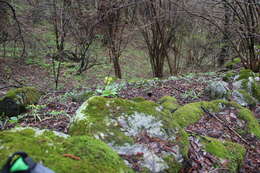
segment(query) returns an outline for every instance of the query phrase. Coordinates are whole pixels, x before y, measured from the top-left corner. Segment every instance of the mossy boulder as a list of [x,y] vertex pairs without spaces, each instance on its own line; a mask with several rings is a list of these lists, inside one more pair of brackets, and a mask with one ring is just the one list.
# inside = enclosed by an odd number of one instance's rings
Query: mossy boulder
[[235,101],[239,104],[243,106],[256,106],[257,100],[249,94],[246,90],[242,89],[238,90],[235,90],[232,94],[234,102]]
[[184,128],[191,124],[195,123],[199,120],[200,120],[203,115],[205,114],[201,107],[203,107],[207,109],[212,112],[218,112],[220,111],[223,104],[228,102],[221,100],[214,100],[216,101],[206,102],[204,101],[200,102],[190,103],[185,105],[181,107],[176,111],[172,114],[173,121],[174,121],[179,124],[182,128]]
[[[102,140],[109,145],[121,155],[129,155],[133,156],[140,155],[143,157],[138,162],[142,169],[142,171],[146,170],[148,172],[157,172],[166,171],[173,172],[180,169],[180,166],[172,168],[171,165],[180,165],[188,149],[188,135],[181,127],[172,120],[172,115],[169,110],[165,109],[160,105],[153,102],[144,100],[142,101],[136,101],[117,98],[106,98],[98,96],[95,96],[86,101],[78,110],[70,125],[69,133],[74,136],[86,135],[95,137]],[[153,147],[159,145],[159,142],[164,142],[170,145],[167,150],[161,148]],[[169,159],[170,156],[173,159]]]
[[236,74],[234,72],[230,71],[226,73],[223,77],[223,81],[228,82],[232,81],[234,78]]
[[237,65],[240,63],[241,63],[241,59],[240,58],[236,58],[228,62],[224,65],[226,68],[232,69]]
[[249,77],[256,78],[254,77],[259,77],[259,74],[254,73],[252,70],[248,69],[244,69],[240,70],[239,74],[236,78],[236,80],[248,79]]
[[[249,98],[249,96],[253,98],[254,101],[255,99],[257,103],[260,102],[260,81],[259,74],[254,73],[250,70],[246,69],[244,69],[240,71],[239,75],[235,77],[235,81],[236,80],[232,85],[233,85],[233,89],[240,93],[245,97],[243,98]],[[237,99],[238,94],[236,92],[235,95],[233,95],[234,100],[239,100]],[[249,102],[246,102],[245,106],[246,105],[252,104]],[[248,99],[252,101],[252,99]]]
[[228,98],[230,91],[228,87],[228,83],[227,83],[223,81],[214,81],[212,82],[206,87],[204,92],[206,96],[207,96],[211,99],[213,100],[218,99]]
[[260,101],[260,81],[254,81],[252,84],[252,93],[253,97],[257,99],[259,103]]
[[226,105],[234,107],[237,111],[238,112],[237,114],[240,119],[245,120],[247,125],[246,126],[245,130],[240,132],[241,135],[248,133],[246,134],[251,134],[255,136],[260,139],[260,126],[257,120],[253,114],[250,110],[242,106],[235,102],[228,102]]
[[135,97],[130,99],[133,101],[136,102],[142,102],[147,100],[143,97]]
[[[215,156],[220,159],[224,160],[227,164],[226,163],[226,167],[229,171],[227,172],[237,172],[240,166],[241,166],[246,153],[246,151],[245,147],[239,144],[227,141],[221,140],[216,139],[208,137],[201,137],[200,139],[204,149],[205,149],[205,151]],[[215,165],[218,166],[222,166],[220,165]]]
[[31,87],[21,87],[23,88],[18,88],[9,90],[4,97],[0,99],[0,117],[1,115],[8,116],[15,116],[21,113],[25,110],[25,108],[27,105],[36,104],[39,100],[41,96],[43,93],[39,91],[35,88]]
[[159,99],[158,103],[162,105],[164,109],[167,109],[171,112],[173,112],[177,110],[180,106],[178,103],[176,98],[169,96],[165,96],[163,97],[160,99]]
[[17,151],[23,151],[28,153],[34,160],[43,164],[51,169],[57,173],[78,172],[76,173],[109,172],[121,173],[128,172],[132,172],[124,163],[122,159],[111,148],[101,141],[90,137],[84,136],[78,136],[70,137],[66,135],[46,130],[40,130],[29,128],[24,128],[20,129],[16,129],[5,131],[0,132],[0,153],[1,157],[0,161],[0,165],[3,165],[8,157],[8,156]]

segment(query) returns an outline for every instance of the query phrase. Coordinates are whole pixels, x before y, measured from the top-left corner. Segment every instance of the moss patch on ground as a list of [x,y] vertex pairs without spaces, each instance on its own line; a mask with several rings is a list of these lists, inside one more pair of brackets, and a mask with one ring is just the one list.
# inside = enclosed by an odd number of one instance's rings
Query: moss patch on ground
[[42,94],[42,93],[35,88],[31,87],[21,87],[23,88],[18,88],[9,90],[6,94],[2,99],[9,98],[13,100],[18,104],[24,106],[26,106],[32,104],[36,104],[40,98]]
[[245,155],[246,151],[246,150],[242,145],[235,143],[227,141],[218,140],[213,138],[208,137],[204,137],[202,138],[201,139],[203,146],[204,144],[204,149],[208,152],[218,157],[218,158],[227,159],[228,161],[228,165],[229,171],[233,172],[237,172],[240,165],[241,165]]
[[162,105],[164,109],[166,109],[172,112],[177,110],[180,106],[178,103],[176,98],[169,96],[165,96],[163,97],[160,99],[159,99],[158,103]]
[[251,71],[253,70],[247,69],[243,69],[241,70],[240,70],[238,79],[236,80],[248,79],[250,77],[254,77],[252,78],[259,76],[255,73]]
[[256,82],[258,81],[254,81],[252,84],[252,93],[253,97],[255,97],[260,103],[260,81]]
[[220,111],[220,105],[221,103],[225,103],[225,101],[221,100],[214,100],[216,101],[208,102],[198,102],[187,104],[181,107],[175,112],[172,114],[173,118],[173,122],[174,121],[179,124],[182,128],[184,128],[191,124],[195,123],[205,114],[203,110],[201,108],[202,106],[212,112],[216,112]]
[[226,63],[224,66],[228,68],[232,68],[231,69],[236,65],[241,62],[241,59],[240,58],[236,58]]
[[260,138],[260,126],[257,120],[253,114],[249,109],[243,107],[237,103],[235,102],[227,102],[226,106],[231,106],[237,109],[238,113],[238,118],[239,118],[246,121],[246,128],[244,132],[242,133],[247,133],[252,134],[259,138]]
[[[19,151],[24,151],[28,153],[32,158],[38,162],[42,162],[46,166],[58,173],[62,173],[73,172],[81,173],[104,172],[115,172],[117,173],[132,172],[124,163],[118,155],[108,146],[99,140],[94,139],[90,137],[84,136],[78,136],[65,138],[57,135],[50,131],[46,131],[39,133],[32,129],[23,129],[18,131],[6,131],[0,132],[0,154],[2,159],[0,161],[0,165],[4,164],[8,156],[14,152]],[[64,154],[69,154],[80,158],[80,160],[76,160],[71,157],[65,157]]]
[[227,72],[223,78],[224,81],[228,82],[232,81],[233,78],[236,74],[234,72],[230,71],[228,72]]
[[256,106],[256,101],[246,90],[242,89],[238,90],[238,92],[243,95],[243,99],[244,98],[246,103],[248,103],[248,105],[252,106]]

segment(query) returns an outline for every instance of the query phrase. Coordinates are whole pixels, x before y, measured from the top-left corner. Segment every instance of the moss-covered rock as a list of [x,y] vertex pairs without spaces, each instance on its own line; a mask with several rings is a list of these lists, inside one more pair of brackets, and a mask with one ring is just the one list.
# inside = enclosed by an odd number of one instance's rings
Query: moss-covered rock
[[240,104],[240,105],[245,106],[256,106],[257,100],[249,94],[246,90],[241,89],[236,91],[235,90],[232,94],[233,96],[233,100]]
[[[100,139],[109,145],[122,156],[131,156],[142,155],[142,159],[138,159],[137,163],[141,165],[143,172],[161,172],[159,171],[178,172],[183,166],[182,161],[188,158],[189,141],[188,139],[189,135],[183,130],[188,126],[196,122],[205,114],[201,107],[203,107],[214,113],[220,112],[224,107],[234,107],[237,111],[238,117],[246,122],[246,127],[243,128],[243,131],[239,131],[240,134],[252,134],[260,138],[260,127],[252,113],[247,109],[234,102],[230,102],[222,100],[217,100],[209,102],[201,102],[191,103],[180,107],[173,113],[166,107],[162,106],[165,102],[177,103],[173,97],[165,97],[156,103],[142,99],[132,100],[128,100],[117,98],[107,98],[95,96],[86,101],[78,110],[76,115],[72,121],[69,131],[71,135],[77,136],[84,135],[91,136]],[[235,172],[240,164],[245,152],[244,148],[238,144],[224,141],[224,142],[209,138],[204,142],[205,150],[219,158],[225,159],[229,161],[228,168],[231,172]],[[166,150],[162,152],[156,148],[150,146],[161,146],[154,144],[158,141],[169,144],[171,150]],[[219,147],[219,151],[212,150]]]
[[71,137],[64,135],[45,130],[38,130],[30,128],[26,128],[24,129],[19,129],[8,131],[0,132],[0,153],[1,157],[0,161],[0,165],[3,165],[10,154],[17,151],[24,151],[28,153],[35,161],[40,162],[51,169],[58,173],[77,172],[77,173],[108,172],[122,173],[127,172],[132,172],[124,163],[122,159],[108,146],[99,140],[90,137],[84,136],[79,136]]
[[259,138],[260,138],[260,127],[255,117],[249,109],[243,107],[239,104],[235,102],[230,102],[222,100],[214,100],[216,101],[206,102],[199,102],[187,104],[181,107],[175,112],[171,115],[173,115],[173,121],[180,125],[183,129],[190,125],[197,122],[205,114],[201,107],[202,106],[210,111],[210,112],[215,113],[219,112],[223,108],[227,106],[228,107],[233,107],[237,110],[238,114],[238,118],[239,118],[246,121],[246,127],[242,133],[252,134]]
[[[171,156],[180,164],[187,153],[189,144],[188,139],[188,135],[176,122],[172,121],[172,115],[169,110],[163,109],[162,106],[153,102],[144,100],[140,101],[135,101],[116,98],[107,98],[95,96],[91,98],[80,107],[71,123],[69,131],[70,135],[88,135],[102,140],[116,150],[121,155],[135,155],[139,153],[143,153],[143,158],[139,162],[143,170],[147,169],[154,172],[167,171],[171,172],[172,167],[170,165],[176,162],[171,159],[170,164],[167,156]],[[170,146],[171,150],[161,152],[157,152],[144,142],[150,139],[155,139],[158,141],[164,141],[170,144],[175,144]],[[142,139],[146,139],[138,141],[137,139]]]
[[228,62],[224,65],[226,68],[230,68],[231,69],[235,67],[235,66],[241,62],[241,59],[240,58],[236,58]]
[[169,96],[165,96],[163,97],[160,99],[159,99],[158,103],[162,105],[164,109],[167,109],[171,112],[173,112],[177,110],[180,106],[178,103],[176,98]]
[[231,71],[230,71],[226,73],[223,78],[223,81],[228,82],[232,81],[235,76],[235,73]]
[[252,134],[260,139],[260,126],[257,120],[253,114],[249,109],[243,107],[237,103],[235,102],[229,102],[228,105],[233,107],[237,109],[238,113],[238,117],[241,119],[246,121],[247,123],[245,131],[241,133],[247,133]]
[[250,105],[254,105],[260,102],[260,81],[259,74],[253,73],[251,70],[247,69],[242,69],[239,73],[235,78],[236,81],[231,85],[234,87],[232,87],[234,91],[232,95],[233,99],[233,100],[238,101],[239,104],[242,103],[241,105],[245,106]]
[[40,98],[43,93],[37,90],[36,88],[32,87],[21,87],[23,88],[18,88],[9,90],[4,97],[5,98],[9,98],[15,101],[16,101],[17,104],[25,106],[32,104],[36,104]]
[[180,125],[183,128],[187,127],[187,126],[196,122],[205,114],[203,110],[201,108],[202,106],[212,112],[217,112],[221,110],[221,104],[227,103],[225,102],[227,101],[219,100],[214,100],[216,101],[206,102],[198,102],[187,104],[181,107],[171,115],[173,115],[173,121],[174,121]]
[[241,165],[245,155],[246,151],[245,147],[239,144],[227,141],[219,140],[212,138],[208,137],[207,137],[200,138],[205,150],[218,158],[225,159],[227,163],[228,172],[234,172],[234,173],[238,171],[240,165]]
[[143,97],[134,97],[136,98],[132,98],[131,100],[137,102],[142,102],[147,100]]
[[36,104],[40,98],[43,93],[39,91],[35,88],[31,87],[21,87],[23,88],[18,88],[9,90],[4,97],[0,99],[0,117],[3,113],[6,116],[14,116],[19,114],[22,113],[27,105]]
[[227,83],[223,81],[214,81],[212,82],[206,87],[204,92],[209,98],[213,100],[218,99],[228,98],[230,91],[228,87],[228,83]]
[[253,97],[257,99],[259,103],[260,101],[260,81],[254,81],[252,84],[252,93]]
[[237,76],[236,80],[248,79],[250,77],[254,78],[258,76],[258,75],[251,70],[249,69],[244,69],[240,70],[238,77]]

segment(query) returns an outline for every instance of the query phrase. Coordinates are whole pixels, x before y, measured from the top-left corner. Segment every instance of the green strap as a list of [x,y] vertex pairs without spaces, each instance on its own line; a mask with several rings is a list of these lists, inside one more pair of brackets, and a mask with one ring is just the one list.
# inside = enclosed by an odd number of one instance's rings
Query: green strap
[[29,169],[29,167],[24,161],[22,157],[21,157],[19,158],[18,158],[12,166],[10,171],[12,172],[19,171],[25,171]]

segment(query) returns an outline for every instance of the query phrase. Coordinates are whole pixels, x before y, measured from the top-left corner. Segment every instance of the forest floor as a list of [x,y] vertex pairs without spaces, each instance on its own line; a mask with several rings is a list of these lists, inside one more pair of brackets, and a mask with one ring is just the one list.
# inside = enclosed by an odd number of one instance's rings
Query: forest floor
[[[75,113],[78,108],[82,103],[81,101],[76,102],[66,93],[73,92],[80,92],[86,89],[96,91],[98,84],[102,85],[103,80],[92,78],[85,79],[84,83],[74,80],[63,78],[62,77],[60,83],[64,86],[56,91],[50,88],[53,84],[53,76],[44,68],[34,64],[27,64],[20,60],[16,59],[9,60],[5,59],[0,59],[0,96],[13,86],[18,86],[25,85],[34,86],[42,90],[46,93],[39,101],[38,105],[45,105],[33,112],[29,112],[21,116],[18,122],[10,121],[7,126],[9,128],[16,126],[17,122],[21,126],[28,126],[49,129],[68,133],[68,126],[70,119]],[[208,101],[209,99],[203,92],[209,81],[217,81],[222,79],[223,73],[205,73],[203,74],[191,75],[187,77],[182,77],[173,79],[157,80],[151,83],[139,84],[128,83],[117,93],[117,97],[126,98],[128,99],[138,97],[143,97],[148,100],[157,101],[163,96],[171,96],[175,97],[180,105],[200,101]],[[242,167],[240,172],[257,172],[260,164],[260,140],[250,135],[242,136],[249,143],[247,144],[235,135],[227,128],[222,124],[210,117],[206,115],[196,123],[189,126],[186,130],[192,134],[198,134],[227,140],[239,143],[247,147],[247,153]],[[190,161],[190,168],[185,172],[192,172],[198,170],[202,167],[212,167],[217,160],[207,155],[203,155],[201,151],[201,147],[196,138],[191,137],[190,140],[191,145],[189,153]],[[235,111],[230,108],[221,112],[225,116],[221,116],[229,123],[229,127],[234,127],[239,125],[233,123]],[[260,113],[259,109],[260,105],[251,109],[255,116],[260,120]],[[217,168],[215,172],[225,172],[225,170],[219,170]]]

